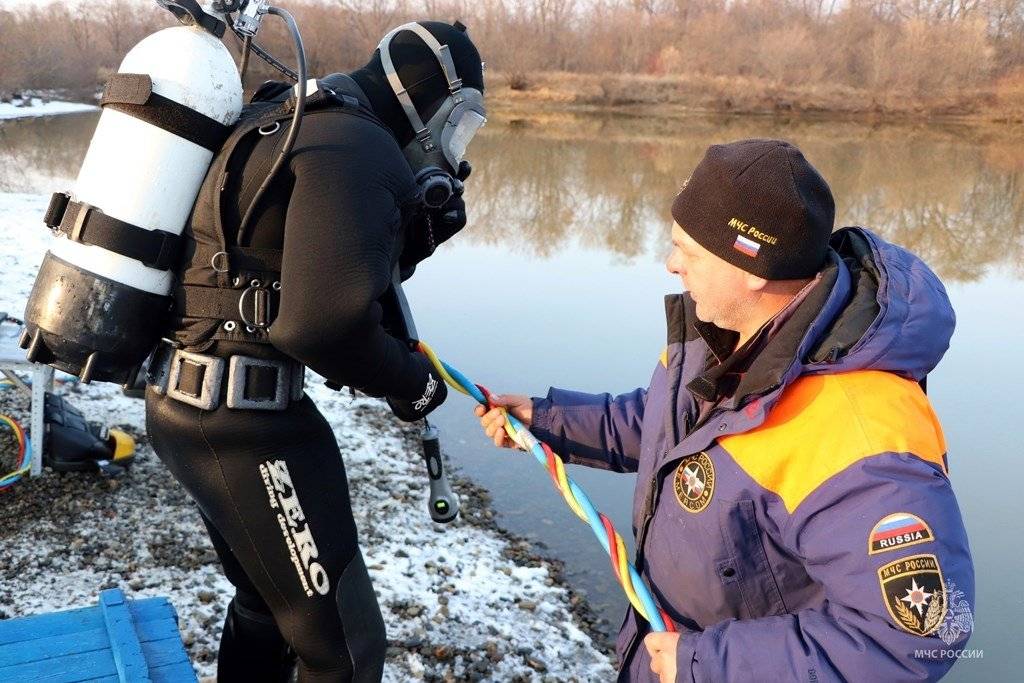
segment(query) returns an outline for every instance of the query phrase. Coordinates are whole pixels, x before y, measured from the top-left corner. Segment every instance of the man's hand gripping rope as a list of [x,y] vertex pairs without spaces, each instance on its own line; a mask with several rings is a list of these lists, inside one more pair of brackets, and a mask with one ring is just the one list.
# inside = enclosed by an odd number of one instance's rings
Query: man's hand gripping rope
[[472,382],[457,370],[441,360],[427,344],[420,340],[418,347],[430,360],[448,385],[473,399],[487,409],[500,408],[505,418],[504,429],[508,436],[522,449],[533,454],[540,463],[545,466],[556,488],[572,511],[582,520],[588,524],[610,558],[613,570],[631,604],[656,632],[676,632],[671,620],[657,605],[636,570],[628,560],[624,541],[606,516],[598,512],[584,491],[567,475],[562,461],[547,444],[536,439],[519,419],[495,403],[493,395],[484,387]]

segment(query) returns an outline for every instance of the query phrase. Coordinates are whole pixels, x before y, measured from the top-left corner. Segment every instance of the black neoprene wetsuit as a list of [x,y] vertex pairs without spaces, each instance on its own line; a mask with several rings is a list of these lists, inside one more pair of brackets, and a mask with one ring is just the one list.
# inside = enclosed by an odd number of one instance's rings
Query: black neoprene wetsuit
[[[221,645],[218,673],[221,681],[284,680],[287,645],[298,655],[299,681],[379,681],[386,645],[384,626],[357,542],[342,459],[332,429],[307,395],[280,411],[233,410],[223,404],[209,412],[147,390],[147,426],[155,451],[199,505],[227,576],[236,589]],[[188,305],[169,334],[190,350],[228,358],[232,354],[297,360],[328,379],[372,394],[414,398],[422,392],[427,370],[421,358],[384,330],[380,302],[391,282],[415,189],[413,174],[390,131],[370,119],[337,111],[312,111],[306,115],[290,161],[259,206],[247,246],[282,250],[279,311],[267,338],[258,339],[239,324],[229,332],[224,320],[187,315]],[[211,213],[219,200],[229,243],[254,188],[263,178],[287,131],[286,123],[274,135],[254,135],[237,149],[238,169],[229,165],[226,179],[208,176],[187,229],[195,244],[181,270],[179,288],[215,285],[218,280],[206,255],[216,240],[211,231]],[[304,551],[297,566],[282,529],[282,510],[315,542],[315,557]],[[242,281],[260,275],[242,271]]]

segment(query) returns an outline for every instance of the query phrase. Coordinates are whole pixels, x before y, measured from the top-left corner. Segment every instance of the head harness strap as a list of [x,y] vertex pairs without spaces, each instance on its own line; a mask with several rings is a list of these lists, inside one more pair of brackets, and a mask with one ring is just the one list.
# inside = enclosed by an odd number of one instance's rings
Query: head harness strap
[[398,27],[387,34],[381,41],[378,47],[380,52],[382,65],[389,82],[406,115],[414,129],[416,138],[423,142],[432,136],[416,110],[408,91],[402,84],[390,54],[390,45],[394,37],[402,31],[413,31],[432,50],[440,65],[447,82],[450,94],[455,95],[461,90],[462,82],[457,76],[455,65],[450,53],[448,45],[443,45],[424,27],[418,23],[412,22]]

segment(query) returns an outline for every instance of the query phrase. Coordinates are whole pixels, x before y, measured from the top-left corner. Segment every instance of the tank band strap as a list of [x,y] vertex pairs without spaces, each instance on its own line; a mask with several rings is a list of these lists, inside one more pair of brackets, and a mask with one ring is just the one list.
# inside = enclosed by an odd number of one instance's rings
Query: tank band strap
[[86,203],[72,200],[68,193],[54,193],[43,220],[47,227],[65,234],[72,240],[81,243],[94,245],[138,261],[151,268],[168,271],[177,263],[182,243],[182,237],[168,231],[145,229],[105,214],[102,210]]
[[278,249],[250,247],[228,247],[226,251],[220,249],[215,245],[197,244],[192,258],[192,262],[211,266],[215,271],[235,273],[244,271],[276,274],[280,272],[282,260],[282,250]]
[[154,92],[151,77],[147,74],[118,73],[111,76],[105,84],[100,104],[151,124],[216,153],[228,137],[232,128],[189,107]]

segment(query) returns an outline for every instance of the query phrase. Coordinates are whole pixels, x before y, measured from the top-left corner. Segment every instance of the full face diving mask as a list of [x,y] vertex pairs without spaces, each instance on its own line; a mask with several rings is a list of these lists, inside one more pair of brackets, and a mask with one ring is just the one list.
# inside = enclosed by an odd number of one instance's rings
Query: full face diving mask
[[[388,80],[414,131],[414,139],[402,150],[415,173],[423,203],[429,208],[440,208],[453,196],[455,184],[454,175],[462,162],[467,146],[486,121],[486,112],[483,102],[483,95],[477,88],[463,87],[447,45],[442,45],[423,25],[413,22],[402,25],[388,33],[379,44],[381,63]],[[449,94],[442,105],[427,122],[423,122],[399,76],[390,55],[390,45],[394,37],[402,31],[412,31],[432,50],[440,65],[448,86]]]

